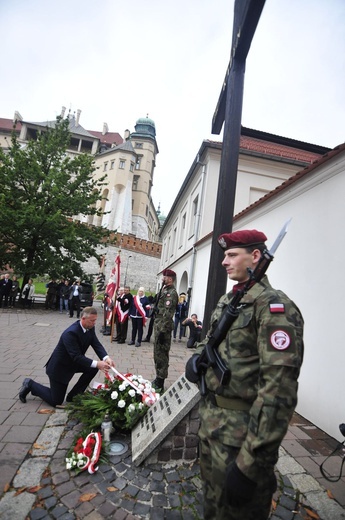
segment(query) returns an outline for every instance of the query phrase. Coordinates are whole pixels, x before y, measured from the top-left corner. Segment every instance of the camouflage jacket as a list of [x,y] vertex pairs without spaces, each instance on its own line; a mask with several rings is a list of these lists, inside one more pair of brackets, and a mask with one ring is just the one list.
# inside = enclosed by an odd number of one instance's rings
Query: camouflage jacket
[[157,306],[157,313],[155,317],[154,327],[156,332],[166,332],[170,333],[174,326],[173,319],[175,314],[176,308],[178,301],[178,295],[174,286],[170,285],[171,286],[164,286],[161,293]]
[[[213,406],[208,399],[202,400],[200,410],[201,420],[200,437],[214,438],[227,445],[239,447],[240,451],[236,462],[243,473],[253,480],[257,478],[260,466],[274,465],[277,459],[279,446],[284,437],[297,402],[298,378],[303,357],[303,318],[297,306],[282,292],[272,288],[265,275],[261,281],[254,285],[242,299],[239,315],[231,327],[224,341],[220,344],[218,351],[221,357],[231,371],[231,378],[227,386],[220,387],[212,368],[207,369],[206,380],[208,389],[229,398],[236,398],[251,404],[250,411],[235,411]],[[211,328],[209,335],[215,327],[225,307],[234,296],[231,291],[220,299],[211,317]],[[196,351],[198,354],[202,351],[206,338]]]

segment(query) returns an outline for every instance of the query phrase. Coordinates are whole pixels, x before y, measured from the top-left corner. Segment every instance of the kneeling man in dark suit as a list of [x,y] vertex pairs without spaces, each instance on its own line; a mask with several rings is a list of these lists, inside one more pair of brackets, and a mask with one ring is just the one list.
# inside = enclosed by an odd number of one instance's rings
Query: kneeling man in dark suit
[[[53,352],[46,365],[46,372],[50,381],[50,388],[47,387],[28,378],[25,378],[19,393],[19,398],[22,403],[26,403],[26,397],[28,393],[39,397],[50,405],[54,407],[63,403],[69,383],[75,373],[81,372],[80,378],[66,396],[66,401],[71,402],[74,396],[84,392],[99,370],[106,372],[110,366],[115,366],[114,361],[110,358],[102,345],[96,336],[95,329],[95,325],[97,318],[97,310],[93,307],[86,307],[82,312],[80,321],[78,320],[63,332],[58,343]],[[100,360],[94,360],[84,355],[91,345]]]

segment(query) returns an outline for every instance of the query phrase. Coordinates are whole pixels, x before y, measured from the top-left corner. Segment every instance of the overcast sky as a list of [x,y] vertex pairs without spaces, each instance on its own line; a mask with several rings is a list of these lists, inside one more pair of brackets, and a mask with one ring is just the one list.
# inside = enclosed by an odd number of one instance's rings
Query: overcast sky
[[[136,120],[147,115],[155,121],[159,154],[157,158],[152,196],[157,209],[159,202],[163,214],[167,214],[196,155],[203,139],[220,140],[220,136],[211,134],[211,123],[229,60],[232,34],[234,0],[133,0],[129,2],[116,0],[0,0],[0,32],[2,39],[0,98],[0,117],[12,118],[16,109],[27,121],[45,121],[55,119],[64,105],[73,112],[82,109],[80,124],[88,130],[101,130],[106,121],[110,131],[118,131],[123,138],[125,128],[133,132]],[[267,0],[247,59],[242,124],[247,127],[333,148],[345,140],[345,30],[345,0]]]

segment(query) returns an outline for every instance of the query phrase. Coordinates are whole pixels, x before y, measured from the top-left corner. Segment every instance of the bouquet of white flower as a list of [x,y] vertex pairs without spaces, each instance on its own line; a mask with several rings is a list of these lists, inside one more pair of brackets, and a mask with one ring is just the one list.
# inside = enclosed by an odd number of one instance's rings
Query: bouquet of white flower
[[149,406],[153,404],[159,398],[159,394],[156,394],[150,382],[144,379],[141,375],[125,374],[121,374],[115,370],[115,377],[106,374],[104,384],[95,383],[93,391],[76,396],[68,406],[67,411],[70,415],[79,420],[90,430],[99,430],[103,419],[106,413],[109,415],[115,429],[120,430],[131,430],[136,423],[146,412]]

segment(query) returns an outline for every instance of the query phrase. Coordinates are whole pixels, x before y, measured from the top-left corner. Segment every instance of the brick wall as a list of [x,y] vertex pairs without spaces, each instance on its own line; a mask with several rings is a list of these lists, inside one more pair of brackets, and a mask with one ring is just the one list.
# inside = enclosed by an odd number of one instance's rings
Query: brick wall
[[[130,286],[133,291],[137,290],[140,286],[144,287],[146,291],[156,292],[157,286],[160,282],[160,278],[156,278],[159,269],[161,250],[161,244],[140,239],[132,235],[113,235],[110,241],[111,245],[99,249],[97,253],[106,255],[105,277],[107,282],[116,257],[120,251],[121,262],[120,271],[120,284],[123,285],[126,278],[126,283]],[[91,258],[82,265],[87,274],[95,279],[99,271],[99,266],[96,258]]]
[[149,463],[169,463],[178,465],[184,462],[191,462],[199,458],[198,451],[199,439],[197,434],[199,429],[200,420],[199,419],[199,404],[197,404],[175,427],[172,431],[152,453],[146,460]]

